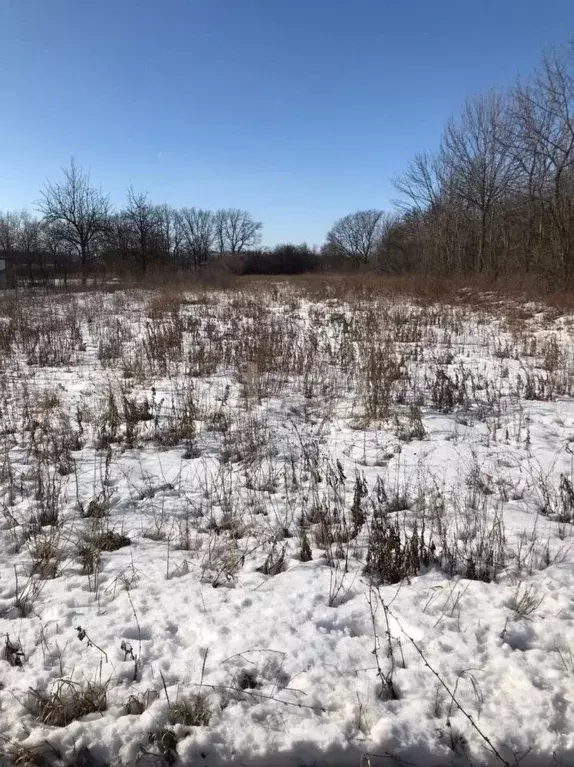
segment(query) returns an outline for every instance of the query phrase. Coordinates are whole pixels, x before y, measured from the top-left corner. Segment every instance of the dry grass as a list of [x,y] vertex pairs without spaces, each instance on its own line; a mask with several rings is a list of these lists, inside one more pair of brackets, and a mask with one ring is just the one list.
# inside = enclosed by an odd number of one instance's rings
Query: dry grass
[[60,569],[63,555],[60,545],[60,537],[58,532],[54,533],[38,534],[31,539],[28,546],[29,555],[31,559],[31,563],[30,574],[38,576],[43,579],[51,579],[56,577]]
[[[195,575],[216,588],[234,587],[247,564],[251,576],[265,580],[289,578],[288,569],[308,562],[330,574],[324,602],[334,608],[343,602],[350,583],[407,584],[430,568],[471,581],[495,582],[511,573],[518,581],[555,560],[559,551],[533,529],[518,543],[505,529],[504,504],[539,500],[536,510],[567,539],[573,534],[574,496],[572,472],[534,474],[519,486],[508,483],[503,465],[495,473],[475,462],[462,477],[458,496],[443,489],[423,461],[439,422],[452,424],[452,443],[472,432],[483,447],[510,447],[526,456],[531,444],[529,407],[573,394],[572,318],[559,314],[574,306],[565,294],[549,294],[529,283],[388,278],[363,274],[343,276],[316,275],[290,280],[245,279],[222,291],[173,283],[156,290],[102,292],[18,300],[0,305],[0,400],[3,416],[0,438],[1,517],[10,552],[21,553],[6,618],[30,616],[50,579],[66,576],[68,556],[99,598],[101,564],[122,568],[105,587],[107,596],[139,587],[134,565],[128,569],[126,552],[102,558],[135,542],[165,552],[165,579]],[[51,692],[33,690],[31,707],[39,723],[58,726],[107,708],[106,686],[61,681]],[[146,747],[166,759],[177,759],[178,727],[208,726],[212,710],[203,696],[184,698],[169,708],[169,727],[154,730]],[[534,616],[541,603],[537,591],[520,584],[507,608],[518,617]],[[94,385],[73,398],[62,384],[71,372]],[[142,714],[152,699],[135,692],[125,705],[126,714]],[[16,665],[21,652],[14,640],[6,640],[5,658]],[[421,465],[403,467],[401,455],[418,450]]]
[[200,694],[192,697],[180,700],[170,706],[168,713],[168,718],[170,725],[175,725],[192,726],[196,727],[201,726],[208,726],[211,718],[211,710],[207,698]]
[[99,683],[88,682],[81,684],[68,680],[59,680],[50,692],[43,690],[30,690],[29,709],[41,724],[58,727],[63,727],[89,714],[106,712],[107,706],[107,686]]

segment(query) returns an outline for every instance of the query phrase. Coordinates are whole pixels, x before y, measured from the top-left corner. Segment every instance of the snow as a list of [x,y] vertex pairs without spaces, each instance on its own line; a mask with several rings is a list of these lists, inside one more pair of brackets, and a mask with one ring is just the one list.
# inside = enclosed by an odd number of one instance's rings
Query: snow
[[[21,298],[22,310],[6,299],[0,313],[12,317],[12,341],[0,361],[2,432],[0,467],[0,634],[24,653],[16,665],[0,659],[0,754],[12,765],[17,747],[43,756],[46,764],[70,764],[84,746],[98,765],[169,764],[157,740],[164,727],[174,731],[180,764],[279,765],[477,764],[574,765],[574,559],[566,480],[572,480],[574,425],[572,320],[538,307],[495,304],[441,306],[374,298],[314,296],[285,283],[265,290],[183,294],[174,314],[162,312],[157,294],[135,291]],[[405,534],[420,519],[439,545],[441,528],[466,556],[476,540],[499,541],[505,555],[490,582],[469,579],[463,570],[432,563],[397,583],[372,583],[364,569],[379,480],[389,497],[405,501],[389,513]],[[107,708],[59,726],[43,724],[34,714],[30,690],[52,691],[61,679],[107,686]],[[369,374],[363,360],[370,341],[379,351],[390,344],[403,373],[393,381],[389,412],[365,419]],[[320,524],[310,520],[320,507],[350,516],[357,478],[364,480],[366,521],[355,538],[321,545]],[[127,535],[132,544],[103,553],[95,573],[83,573],[77,544],[96,529]],[[122,413],[108,447],[101,442],[103,414],[110,437],[110,391],[121,406],[123,395],[148,408],[129,434]],[[169,724],[169,707],[199,693],[209,706],[208,725]],[[53,536],[61,556],[55,579],[31,575],[33,545]],[[29,527],[43,505],[37,494],[39,476],[52,480],[60,526]],[[462,401],[442,408],[433,394],[438,369],[467,380]],[[43,341],[27,341],[32,326],[68,340],[63,360],[37,363]],[[46,443],[75,434],[69,466],[58,472]],[[158,352],[156,331],[177,324],[180,340],[165,357]],[[307,515],[311,561],[301,560],[301,516]],[[130,695],[146,701],[144,712],[125,713]],[[33,598],[25,615],[14,603],[24,588]],[[277,574],[264,574],[271,555],[285,559]],[[394,696],[382,688],[379,668],[393,679]],[[120,337],[120,353],[106,355],[101,346]],[[411,406],[419,407],[424,434],[415,432]],[[526,398],[528,376],[532,385],[548,399]],[[92,500],[105,515],[101,519],[85,516]]]

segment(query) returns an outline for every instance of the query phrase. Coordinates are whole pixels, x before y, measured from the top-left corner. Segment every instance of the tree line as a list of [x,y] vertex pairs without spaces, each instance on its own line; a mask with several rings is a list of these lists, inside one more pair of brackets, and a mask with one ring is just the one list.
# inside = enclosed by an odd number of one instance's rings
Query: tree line
[[403,268],[444,274],[461,273],[485,273],[493,275],[520,273],[544,274],[559,280],[573,282],[574,269],[574,43],[567,48],[547,54],[531,78],[505,91],[491,91],[466,101],[459,117],[447,123],[439,146],[435,154],[418,154],[395,184],[401,196],[402,215],[390,229],[387,242],[389,264],[395,259]]
[[347,214],[333,224],[320,250],[288,243],[269,250],[260,247],[262,224],[241,209],[208,210],[154,205],[146,195],[129,188],[125,206],[115,213],[107,196],[91,185],[89,177],[72,161],[60,182],[48,182],[41,191],[38,219],[25,212],[0,214],[0,252],[18,252],[24,264],[27,254],[42,253],[56,269],[76,264],[84,275],[96,262],[113,271],[129,269],[144,273],[157,264],[199,267],[216,258],[228,257],[242,273],[293,273],[322,268],[357,267],[385,272],[448,275],[533,273],[572,283],[574,276],[574,44],[546,55],[531,77],[506,90],[492,90],[466,101],[459,116],[448,121],[436,152],[418,153],[394,183],[398,195],[393,212],[373,209]]
[[448,121],[436,152],[416,154],[404,173],[393,181],[398,194],[395,213],[387,214],[379,210],[360,211],[340,219],[328,234],[323,253],[344,254],[357,264],[368,263],[385,272],[448,275],[486,274],[491,276],[534,273],[572,284],[574,275],[574,43],[567,48],[547,54],[530,79],[504,91],[493,90],[467,100],[459,116]]
[[42,189],[37,207],[41,217],[33,217],[27,211],[0,213],[0,254],[11,255],[17,260],[21,272],[37,273],[41,269],[65,274],[71,270],[79,270],[84,279],[91,269],[102,266],[112,272],[136,271],[144,274],[153,266],[198,267],[223,254],[233,257],[258,246],[262,227],[247,211],[231,208],[213,211],[192,207],[177,208],[152,203],[146,193],[138,193],[130,186],[125,206],[118,211],[113,210],[108,196],[91,184],[89,176],[72,160],[68,168],[63,169],[63,180],[47,183]]

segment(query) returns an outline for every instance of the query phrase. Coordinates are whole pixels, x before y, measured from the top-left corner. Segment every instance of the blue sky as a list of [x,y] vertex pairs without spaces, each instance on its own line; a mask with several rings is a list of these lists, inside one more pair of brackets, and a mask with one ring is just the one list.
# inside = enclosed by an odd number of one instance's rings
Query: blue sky
[[264,241],[269,244],[286,240],[320,243],[334,218],[364,207],[390,207],[394,193],[390,181],[417,151],[434,149],[447,117],[457,113],[464,98],[492,86],[511,84],[519,74],[528,75],[547,46],[564,44],[574,31],[574,0],[267,0],[0,0],[0,210],[32,206],[45,179],[57,177],[72,154],[117,204],[121,204],[128,184],[148,192],[154,201],[188,206],[245,208],[264,223]]

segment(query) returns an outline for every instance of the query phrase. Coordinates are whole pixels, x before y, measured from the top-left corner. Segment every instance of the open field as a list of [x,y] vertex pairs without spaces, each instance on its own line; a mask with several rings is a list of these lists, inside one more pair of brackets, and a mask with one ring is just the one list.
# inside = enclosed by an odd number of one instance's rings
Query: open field
[[574,765],[574,314],[547,305],[461,290],[438,302],[385,293],[350,280],[251,282],[225,290],[149,290],[0,296],[0,765],[290,765]]

